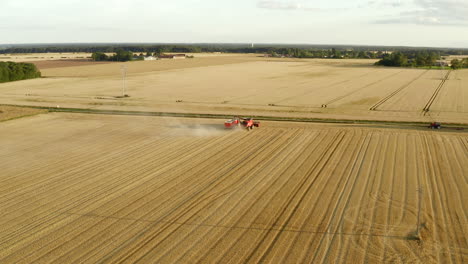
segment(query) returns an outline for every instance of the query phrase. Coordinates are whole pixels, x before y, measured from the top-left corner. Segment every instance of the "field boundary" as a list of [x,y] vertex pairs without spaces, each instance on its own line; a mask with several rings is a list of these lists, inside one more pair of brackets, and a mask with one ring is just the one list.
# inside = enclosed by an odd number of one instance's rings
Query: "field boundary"
[[[228,119],[234,116],[244,116],[246,115],[232,114],[215,114],[193,113],[162,112],[144,111],[134,111],[112,110],[97,109],[77,108],[61,108],[41,106],[20,105],[0,104],[4,106],[12,106],[47,110],[49,112],[79,113],[86,114],[120,115],[151,116],[167,117],[190,118]],[[393,121],[377,120],[355,119],[356,120],[346,119],[317,118],[269,116],[249,115],[247,116],[259,120],[267,121],[290,122],[319,123],[357,124],[370,125],[391,125],[412,127],[410,126],[424,127],[428,127],[428,122],[410,121]],[[468,124],[464,123],[444,123],[444,128],[460,129],[458,130],[468,129]]]

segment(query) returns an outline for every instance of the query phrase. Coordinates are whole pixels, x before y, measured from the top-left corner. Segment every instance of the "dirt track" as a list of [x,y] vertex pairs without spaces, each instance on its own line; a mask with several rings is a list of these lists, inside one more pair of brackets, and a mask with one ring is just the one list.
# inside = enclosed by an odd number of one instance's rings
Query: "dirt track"
[[[444,263],[464,263],[468,261],[467,205],[468,137],[465,133],[410,129],[385,129],[360,126],[263,122],[261,128],[251,131],[225,131],[218,120],[64,114],[57,113],[32,117],[3,123],[0,127],[0,211],[0,263],[73,262],[114,262],[208,263],[258,261],[286,263],[300,262],[321,263],[351,262]],[[408,240],[408,235],[415,231],[419,212],[422,241]],[[418,188],[423,199],[419,208]]]

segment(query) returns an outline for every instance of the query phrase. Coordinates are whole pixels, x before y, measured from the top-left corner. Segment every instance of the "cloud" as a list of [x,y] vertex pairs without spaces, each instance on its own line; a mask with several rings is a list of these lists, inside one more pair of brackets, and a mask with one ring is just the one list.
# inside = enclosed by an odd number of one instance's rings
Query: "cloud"
[[349,7],[335,8],[334,8],[311,7],[310,5],[299,3],[301,2],[293,1],[288,1],[268,0],[262,0],[257,2],[257,6],[258,8],[274,10],[295,10],[308,11],[317,12],[340,11],[344,11],[349,10]]
[[464,0],[412,0],[412,7],[407,11],[403,11],[396,15],[384,17],[375,21],[378,24],[409,24],[424,25],[457,26],[468,26],[468,1]]
[[315,11],[319,11],[322,9],[318,8],[312,8],[308,7],[296,2],[292,2],[288,1],[288,2],[283,1],[269,0],[261,0],[263,1],[258,1],[257,6],[258,8],[278,10],[302,10]]
[[359,6],[362,7],[373,7],[382,8],[391,7],[395,8],[404,6],[409,3],[407,2],[409,1],[403,2],[400,0],[369,0],[371,1],[367,1],[364,5]]

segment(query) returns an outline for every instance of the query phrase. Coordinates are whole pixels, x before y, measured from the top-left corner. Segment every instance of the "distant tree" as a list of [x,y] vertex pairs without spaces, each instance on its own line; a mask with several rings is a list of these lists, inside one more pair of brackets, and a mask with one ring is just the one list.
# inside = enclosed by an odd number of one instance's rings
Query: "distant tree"
[[15,81],[20,80],[36,78],[41,77],[41,74],[34,64],[28,63],[3,62],[0,62],[0,83],[3,82]]
[[375,64],[377,65],[390,66],[395,67],[399,67],[408,66],[408,59],[405,55],[400,52],[395,52],[393,53],[384,55],[383,59],[382,59]]
[[120,49],[116,51],[116,53],[112,56],[111,56],[110,60],[115,61],[125,62],[126,61],[131,61],[133,58],[133,53],[129,51],[126,51],[122,49]]
[[99,52],[93,52],[91,58],[92,56],[92,60],[97,61],[105,61],[109,59],[107,55],[105,53]]
[[358,54],[358,58],[367,58],[367,56],[365,52],[364,51],[360,51]]
[[451,59],[451,68],[454,69],[458,69],[462,67],[463,65],[461,61],[457,59],[453,59],[452,61]]
[[464,58],[462,61],[462,67],[464,68],[468,68],[468,58]]

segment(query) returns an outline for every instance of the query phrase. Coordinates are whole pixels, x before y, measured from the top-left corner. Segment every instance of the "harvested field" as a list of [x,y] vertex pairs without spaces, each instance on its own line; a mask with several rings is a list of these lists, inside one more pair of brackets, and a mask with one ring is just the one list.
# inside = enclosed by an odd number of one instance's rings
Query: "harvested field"
[[32,63],[36,65],[36,66],[39,70],[43,70],[53,68],[73,67],[91,65],[108,64],[113,62],[101,61],[94,61],[87,59],[71,59],[65,60],[61,59],[63,60],[53,60],[33,61],[29,61],[29,63]]
[[[68,114],[53,113],[3,123],[0,127],[0,211],[0,263],[97,262],[222,263],[226,262],[329,263],[468,263],[467,199],[468,187],[468,133],[435,131],[423,128],[373,127],[364,126],[263,122],[261,127],[250,132],[242,130],[225,131],[222,127],[222,120],[186,119]],[[411,239],[417,228],[419,214],[420,241]]]
[[45,110],[36,109],[30,108],[16,107],[10,106],[6,106],[0,105],[0,121],[5,121],[23,117],[28,116],[30,116],[38,114],[48,112]]
[[255,115],[328,119],[404,121],[455,123],[468,124],[467,105],[468,84],[468,70],[457,71],[378,67],[373,66],[373,60],[286,59],[264,58],[257,55],[240,54],[232,55],[221,54],[182,60],[139,61],[126,63],[128,70],[125,83],[126,91],[131,97],[120,99],[115,97],[122,95],[122,84],[121,63],[115,63],[74,67],[45,68],[42,72],[45,78],[0,84],[0,101],[6,104],[19,105],[56,106],[113,110],[130,110],[240,115]]
[[406,111],[422,111],[431,98],[434,94],[441,83],[443,79],[448,73],[447,71],[437,70],[430,70],[425,73],[418,79],[405,89],[391,98],[379,108],[383,110]]
[[436,112],[455,112],[464,113],[468,114],[468,91],[466,88],[468,85],[468,71],[454,71],[444,85],[440,91],[439,95],[434,102],[432,108]]
[[4,61],[25,62],[45,61],[56,60],[62,60],[66,59],[68,60],[85,59],[91,57],[91,53],[25,53],[23,54],[0,54],[0,61]]

